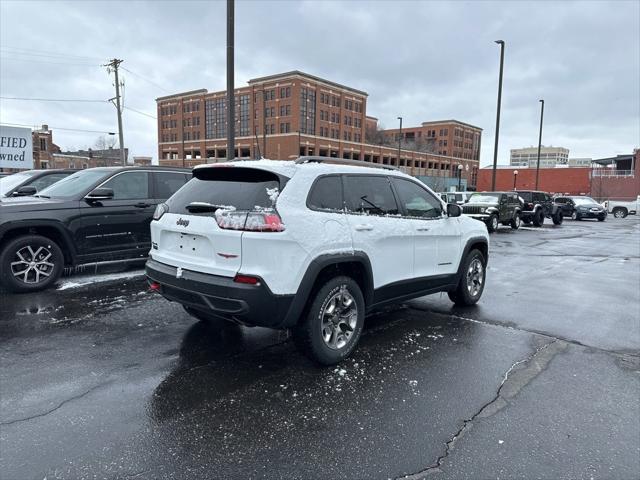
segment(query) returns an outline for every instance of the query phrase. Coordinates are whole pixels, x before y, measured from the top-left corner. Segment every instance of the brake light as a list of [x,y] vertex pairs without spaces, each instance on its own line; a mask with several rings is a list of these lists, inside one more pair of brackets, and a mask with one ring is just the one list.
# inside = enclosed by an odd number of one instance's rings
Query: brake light
[[259,279],[256,277],[246,275],[236,274],[233,281],[236,283],[239,283],[253,285],[259,285]]
[[154,291],[158,291],[161,289],[161,285],[158,283],[154,281],[151,281],[149,285],[150,290]]
[[222,229],[226,229],[244,231],[269,232],[281,232],[285,230],[285,227],[281,220],[280,216],[274,211],[257,211],[245,212],[230,210],[218,210],[215,215],[218,226]]

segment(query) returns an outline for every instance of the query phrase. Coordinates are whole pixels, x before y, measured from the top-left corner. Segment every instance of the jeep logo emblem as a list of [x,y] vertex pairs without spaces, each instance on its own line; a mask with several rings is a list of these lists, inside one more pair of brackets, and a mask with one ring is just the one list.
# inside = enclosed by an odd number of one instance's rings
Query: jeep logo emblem
[[189,220],[185,220],[185,219],[180,218],[176,221],[176,225],[181,226],[187,227],[189,224]]

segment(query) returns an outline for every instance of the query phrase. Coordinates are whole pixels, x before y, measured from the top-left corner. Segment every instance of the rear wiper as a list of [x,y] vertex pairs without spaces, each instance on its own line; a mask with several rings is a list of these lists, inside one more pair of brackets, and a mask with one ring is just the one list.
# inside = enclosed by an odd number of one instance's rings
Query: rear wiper
[[195,212],[193,213],[202,212],[214,212],[220,209],[228,209],[232,208],[228,206],[211,204],[206,202],[192,202],[185,207],[189,212]]

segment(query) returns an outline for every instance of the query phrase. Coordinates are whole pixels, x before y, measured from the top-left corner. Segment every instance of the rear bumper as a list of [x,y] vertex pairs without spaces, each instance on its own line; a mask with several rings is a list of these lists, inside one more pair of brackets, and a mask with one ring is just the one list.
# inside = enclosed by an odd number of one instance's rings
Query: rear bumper
[[189,270],[183,270],[179,279],[176,275],[178,268],[150,259],[146,263],[145,270],[148,280],[160,284],[159,293],[166,299],[214,316],[248,325],[275,328],[283,326],[288,315],[294,295],[276,295],[272,293],[264,282],[254,285],[235,283],[232,278],[196,272]]

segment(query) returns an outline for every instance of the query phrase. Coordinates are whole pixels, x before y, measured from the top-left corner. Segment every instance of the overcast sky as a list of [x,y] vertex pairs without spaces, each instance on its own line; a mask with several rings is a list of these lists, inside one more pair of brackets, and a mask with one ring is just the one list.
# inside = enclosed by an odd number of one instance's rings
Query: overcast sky
[[[386,128],[397,126],[396,116],[404,116],[404,126],[415,126],[421,122],[454,118],[483,128],[481,166],[492,162],[500,49],[493,40],[504,39],[506,43],[499,163],[508,163],[509,149],[538,144],[539,98],[545,98],[543,144],[570,148],[570,157],[601,157],[630,152],[640,144],[640,1],[574,2],[352,1],[281,1],[236,1],[236,86],[246,85],[248,79],[297,69],[369,92],[367,114],[377,117]],[[226,88],[225,57],[226,27],[225,2],[204,1],[104,2],[95,1],[47,2],[0,0],[0,95],[6,97],[105,100],[114,96],[112,78],[100,64],[113,57],[124,59],[125,106],[155,116],[155,97],[198,88],[214,91]],[[108,103],[42,102],[0,99],[0,122],[32,125],[47,124],[54,128],[54,141],[64,149],[93,146],[99,133],[63,131],[58,128],[117,131],[115,108]],[[157,129],[155,120],[128,109],[124,115],[124,138],[133,155],[157,155]]]

